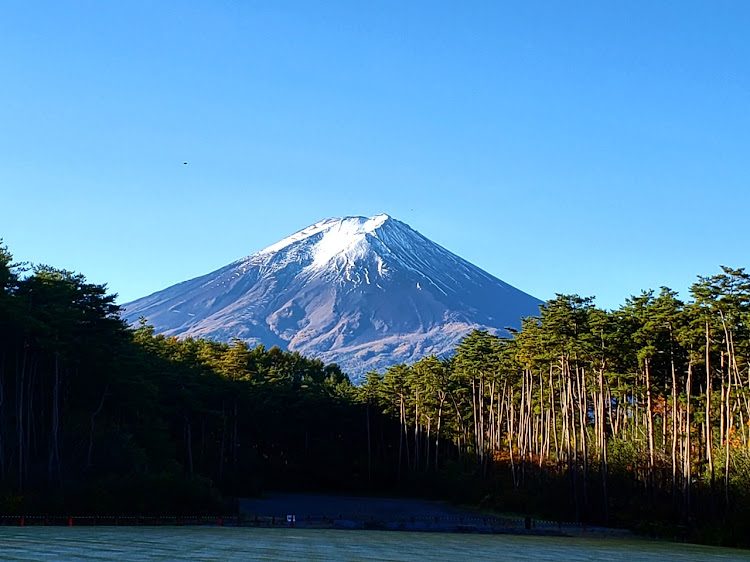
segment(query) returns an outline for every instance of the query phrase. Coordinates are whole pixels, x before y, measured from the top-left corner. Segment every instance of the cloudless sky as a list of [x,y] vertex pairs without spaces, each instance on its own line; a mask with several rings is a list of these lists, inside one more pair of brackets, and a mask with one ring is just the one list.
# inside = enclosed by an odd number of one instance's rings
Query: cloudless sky
[[388,213],[488,272],[543,300],[562,292],[596,296],[600,307],[615,308],[643,289],[669,285],[684,297],[697,276],[719,273],[719,265],[746,267],[750,253],[750,8],[747,1],[503,1],[477,2],[399,1],[208,1],[46,2],[4,1],[0,23],[0,235],[16,258],[77,271],[118,293],[123,303],[221,267],[326,217]]

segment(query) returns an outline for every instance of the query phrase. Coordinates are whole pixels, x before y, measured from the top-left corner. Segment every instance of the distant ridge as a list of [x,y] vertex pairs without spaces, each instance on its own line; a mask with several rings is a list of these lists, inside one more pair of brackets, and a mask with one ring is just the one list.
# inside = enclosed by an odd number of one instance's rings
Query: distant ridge
[[436,244],[403,223],[383,213],[369,218],[357,216],[322,220],[270,246],[208,274],[165,289],[125,305],[124,319],[134,324],[144,315],[160,334],[210,338],[225,341],[235,337],[254,344],[274,345],[340,365],[355,381],[372,369],[382,369],[397,363],[415,361],[428,354],[446,355],[469,330],[479,328],[502,334],[506,327],[520,327],[520,317],[536,315],[541,301],[509,285]]

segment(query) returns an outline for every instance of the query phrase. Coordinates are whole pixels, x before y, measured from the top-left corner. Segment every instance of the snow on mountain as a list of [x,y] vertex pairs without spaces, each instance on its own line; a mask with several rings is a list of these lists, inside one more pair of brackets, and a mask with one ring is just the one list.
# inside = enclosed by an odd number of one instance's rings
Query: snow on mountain
[[268,347],[274,345],[337,364],[356,381],[371,369],[382,369],[400,362],[413,362],[428,354],[446,355],[469,330],[480,328],[503,334],[506,327],[520,327],[520,317],[536,315],[541,301],[505,283],[422,236],[404,223],[383,214],[372,217],[326,218],[254,254],[201,277],[186,281],[125,305],[124,319],[134,324],[144,315],[159,333],[227,340],[235,337]]

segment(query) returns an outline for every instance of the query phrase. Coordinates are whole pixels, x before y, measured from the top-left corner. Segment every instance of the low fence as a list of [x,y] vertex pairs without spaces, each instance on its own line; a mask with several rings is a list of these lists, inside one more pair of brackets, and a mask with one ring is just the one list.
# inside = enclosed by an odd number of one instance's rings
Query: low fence
[[116,515],[112,516],[100,515],[77,515],[73,516],[45,515],[0,515],[0,525],[33,526],[163,526],[185,526],[189,525],[198,526],[207,525],[212,526],[235,525],[242,525],[243,516],[190,516],[140,515],[136,516],[128,515]]

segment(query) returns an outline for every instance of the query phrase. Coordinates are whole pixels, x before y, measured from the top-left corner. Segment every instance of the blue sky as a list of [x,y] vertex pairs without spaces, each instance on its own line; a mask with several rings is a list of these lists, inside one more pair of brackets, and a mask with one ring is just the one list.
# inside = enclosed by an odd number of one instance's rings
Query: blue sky
[[665,284],[685,295],[697,276],[718,273],[720,263],[740,268],[748,264],[750,193],[750,3],[719,1],[377,2],[191,1],[169,2],[17,2],[5,2],[0,27],[0,235],[17,258],[74,270],[120,294],[122,303],[205,273],[258,250],[303,227],[327,217],[387,213],[491,273],[542,300],[558,292],[595,295],[600,306],[616,309],[629,295]]

